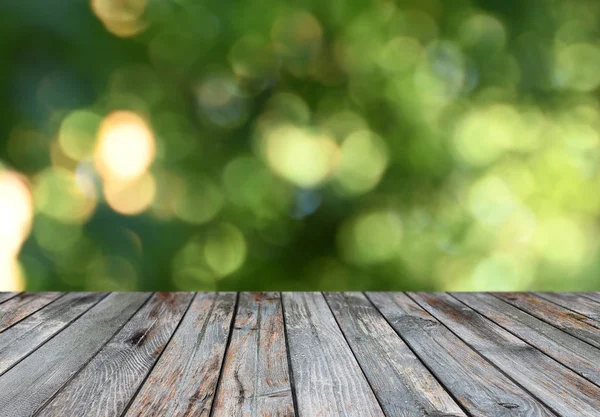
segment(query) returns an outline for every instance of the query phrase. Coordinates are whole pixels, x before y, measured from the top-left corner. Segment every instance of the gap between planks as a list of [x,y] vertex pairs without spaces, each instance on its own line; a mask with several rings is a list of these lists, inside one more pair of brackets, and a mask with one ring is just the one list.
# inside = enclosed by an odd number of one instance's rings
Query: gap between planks
[[209,417],[213,417],[215,410],[215,402],[221,386],[222,382],[224,367],[228,352],[230,347],[232,336],[234,330],[238,312],[240,296],[240,292],[237,292],[236,295],[234,307],[230,322],[229,331],[225,348],[221,362],[219,370],[219,374],[216,385],[214,391],[210,409]]

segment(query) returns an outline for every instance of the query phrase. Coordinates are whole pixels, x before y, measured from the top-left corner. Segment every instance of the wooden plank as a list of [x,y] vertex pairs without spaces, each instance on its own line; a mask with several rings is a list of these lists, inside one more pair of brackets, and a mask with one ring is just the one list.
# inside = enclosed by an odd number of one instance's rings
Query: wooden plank
[[401,293],[367,293],[368,297],[398,333],[444,386],[473,417],[490,417],[555,416],[551,411],[514,383],[466,344],[406,295]]
[[594,415],[600,408],[600,387],[593,384],[510,333],[449,295],[441,293],[411,293],[411,297],[424,308],[469,345],[534,395],[562,416],[571,416]]
[[234,327],[224,366],[220,387],[214,404],[213,417],[252,417],[256,416],[271,417],[295,417],[288,367],[281,301],[279,293],[241,293]]
[[0,303],[2,303],[14,297],[20,293],[16,292],[0,292]]
[[0,375],[33,351],[54,335],[66,327],[106,296],[106,293],[69,293],[7,329],[0,334]]
[[44,292],[40,293],[24,292],[0,304],[0,332],[6,329],[16,323],[60,297],[63,294],[58,292]]
[[581,292],[579,293],[575,293],[577,294],[592,300],[596,302],[600,303],[600,292]]
[[596,384],[600,386],[600,350],[580,340],[489,294],[481,293],[454,293],[452,295],[467,305],[528,343]]
[[600,349],[600,333],[597,322],[584,315],[580,314],[528,293],[494,293],[493,295],[522,310],[545,321],[561,330],[574,336]]
[[582,314],[594,320],[596,327],[600,326],[600,302],[595,301],[584,293],[543,293],[533,293],[539,297],[545,299],[554,303],[577,313]]
[[143,293],[113,293],[100,302],[74,323],[8,371],[0,379],[0,417],[23,417],[32,415],[84,366],[125,323],[148,298],[151,294]]
[[387,417],[438,416],[466,416],[462,410],[401,339],[363,294],[359,293],[325,293],[326,298],[336,319],[373,389]]
[[126,416],[201,416],[205,417],[209,416],[225,352],[236,301],[236,293],[198,293],[172,339],[147,379],[127,412]]
[[62,389],[47,406],[35,416],[40,417],[65,416],[108,417],[116,417],[120,416],[136,392],[151,368],[163,350],[190,303],[193,293],[157,293],[150,299],[71,382]]
[[283,293],[283,299],[293,376],[298,406],[299,417],[330,416],[340,416],[383,417],[384,414],[377,400],[333,316],[322,294],[318,293]]

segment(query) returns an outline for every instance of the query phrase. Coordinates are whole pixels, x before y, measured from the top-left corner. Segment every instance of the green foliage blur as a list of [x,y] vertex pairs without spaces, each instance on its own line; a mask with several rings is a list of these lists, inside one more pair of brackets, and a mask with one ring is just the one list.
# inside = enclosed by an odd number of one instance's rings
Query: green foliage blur
[[492,0],[304,1],[257,0],[250,2],[182,0],[2,0],[0,12],[0,241],[0,289],[66,290],[600,290],[600,102],[600,3],[596,0]]

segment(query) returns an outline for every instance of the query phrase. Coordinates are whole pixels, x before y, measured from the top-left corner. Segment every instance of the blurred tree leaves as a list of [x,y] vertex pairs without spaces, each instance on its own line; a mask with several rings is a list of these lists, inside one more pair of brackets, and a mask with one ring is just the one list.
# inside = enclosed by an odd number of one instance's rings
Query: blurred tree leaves
[[[158,0],[28,1],[7,0],[0,3],[0,159],[6,172],[23,174],[34,199],[33,227],[18,243],[19,256],[0,256],[8,266],[18,261],[22,282],[28,289],[166,289],[255,289],[590,290],[598,288],[598,253],[600,114],[597,91],[600,84],[600,4],[594,1],[417,0],[283,3],[271,0],[252,2]],[[18,202],[4,199],[0,204],[9,214]],[[132,178],[120,176],[118,167],[131,171]],[[150,166],[139,159],[148,154]]]

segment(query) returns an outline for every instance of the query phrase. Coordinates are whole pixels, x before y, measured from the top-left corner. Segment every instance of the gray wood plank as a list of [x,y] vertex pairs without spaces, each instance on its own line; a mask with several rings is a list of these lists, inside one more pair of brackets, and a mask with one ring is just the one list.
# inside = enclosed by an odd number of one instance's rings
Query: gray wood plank
[[163,417],[178,416],[209,416],[222,364],[234,312],[236,299],[236,293],[198,293],[172,339],[143,385],[126,414],[128,416],[159,416]]
[[17,295],[0,304],[0,332],[6,329],[16,323],[60,297],[63,294],[58,292],[44,292],[40,293],[26,292]]
[[585,297],[594,301],[600,303],[600,292],[580,292],[575,294]]
[[69,293],[12,326],[0,334],[0,375],[40,346],[47,340],[70,324],[106,296],[106,293]]
[[213,417],[252,417],[256,416],[271,417],[295,417],[289,374],[281,301],[279,293],[241,293],[234,328],[226,357],[218,393],[214,404]]
[[494,293],[493,295],[505,301],[510,304],[519,308],[543,320],[559,329],[576,337],[600,349],[600,331],[598,327],[598,322],[584,315],[577,313],[544,299],[540,298],[528,293]]
[[71,325],[0,377],[0,417],[19,417],[32,416],[41,407],[93,357],[114,334],[122,327],[151,295],[147,293],[113,293],[104,299]]
[[441,416],[466,416],[462,410],[401,339],[365,296],[360,293],[325,293],[326,298],[336,319],[373,389],[387,417]]
[[409,295],[426,310],[482,355],[534,395],[562,416],[575,417],[585,415],[594,415],[600,408],[600,388],[549,357],[449,295],[442,293],[413,293]]
[[514,383],[445,327],[430,314],[403,293],[367,293],[368,297],[397,332],[444,386],[473,417],[513,417],[554,416],[555,414]]
[[377,400],[333,316],[322,294],[318,293],[283,293],[284,309],[292,368],[298,407],[299,417],[334,416],[359,417],[383,417],[384,414]]
[[510,332],[594,383],[600,386],[600,350],[509,304],[489,294],[481,293],[452,293],[453,296],[486,317]]
[[117,417],[121,415],[166,345],[189,305],[193,295],[192,293],[156,293],[85,367],[77,376],[56,395],[53,400],[38,413],[37,417],[67,416],[106,417]]
[[2,303],[9,299],[14,297],[20,293],[18,292],[0,292],[0,303]]
[[545,299],[563,307],[588,317],[595,321],[596,327],[600,326],[600,303],[594,300],[588,295],[580,293],[545,293],[539,292],[533,294],[541,298]]

